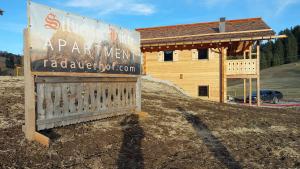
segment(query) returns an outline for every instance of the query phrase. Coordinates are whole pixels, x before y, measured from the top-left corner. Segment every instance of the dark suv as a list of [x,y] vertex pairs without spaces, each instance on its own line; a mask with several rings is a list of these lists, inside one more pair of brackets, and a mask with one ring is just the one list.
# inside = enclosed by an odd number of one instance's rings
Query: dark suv
[[[283,98],[283,94],[281,92],[273,90],[260,90],[260,95],[262,103],[263,102],[267,102],[271,103],[276,104]],[[252,102],[256,102],[257,100],[257,98],[256,91],[252,93]],[[247,102],[249,102],[249,95],[247,98]]]

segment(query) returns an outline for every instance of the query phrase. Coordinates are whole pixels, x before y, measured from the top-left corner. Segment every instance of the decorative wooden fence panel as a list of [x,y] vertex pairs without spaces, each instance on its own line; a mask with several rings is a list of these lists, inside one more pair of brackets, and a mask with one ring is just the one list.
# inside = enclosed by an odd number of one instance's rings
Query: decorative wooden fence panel
[[257,74],[257,60],[255,59],[240,59],[236,60],[227,60],[226,67],[227,67],[226,74],[229,75],[242,75]]
[[137,78],[85,78],[43,77],[39,77],[34,81],[36,82],[37,104],[37,130],[40,130],[82,122],[100,119],[134,112],[136,109],[136,92]]

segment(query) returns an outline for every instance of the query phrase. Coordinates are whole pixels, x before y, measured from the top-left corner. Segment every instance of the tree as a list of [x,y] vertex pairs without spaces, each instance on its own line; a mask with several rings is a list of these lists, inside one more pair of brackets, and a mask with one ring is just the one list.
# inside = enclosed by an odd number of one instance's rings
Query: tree
[[263,56],[264,54],[264,61],[263,61],[265,65],[264,65],[265,67],[263,68],[267,68],[272,66],[273,54],[273,43],[272,41],[268,41],[267,43],[262,44],[261,48],[261,52]]
[[262,52],[260,58],[260,69],[263,69],[267,68],[267,60],[264,52]]
[[289,63],[297,61],[298,58],[297,57],[298,48],[297,45],[297,41],[294,35],[291,31],[292,30],[286,29],[284,31],[280,32],[280,34],[284,34],[288,36],[288,37],[283,40],[284,44],[285,51],[285,55],[284,59],[285,59],[284,63]]
[[292,30],[292,32],[297,40],[297,46],[298,50],[297,55],[298,53],[298,59],[300,59],[300,25],[295,26]]
[[273,50],[273,62],[272,60],[273,66],[280,65],[284,64],[284,47],[281,39],[277,39],[275,42]]
[[6,58],[6,59],[5,63],[7,68],[15,68],[15,64],[14,59],[15,61],[14,57],[10,57]]

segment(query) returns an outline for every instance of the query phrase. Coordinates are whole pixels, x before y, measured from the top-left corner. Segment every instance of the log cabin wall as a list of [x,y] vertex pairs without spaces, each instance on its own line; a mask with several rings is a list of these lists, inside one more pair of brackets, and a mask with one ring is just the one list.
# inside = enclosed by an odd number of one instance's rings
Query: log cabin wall
[[[276,38],[286,38],[285,35],[276,36],[274,31],[264,22],[262,18],[249,18],[233,20],[227,20],[221,17],[219,21],[176,25],[141,28],[135,29],[141,33],[141,49],[143,53],[143,73],[163,80],[167,80],[172,82],[183,89],[189,96],[199,97],[202,99],[227,103],[227,79],[244,79],[244,83],[248,79],[250,84],[252,79],[257,79],[257,88],[260,88],[259,79],[259,42],[263,40],[270,40]],[[195,49],[201,49],[204,48],[209,48],[209,55],[208,59],[198,59],[195,55]],[[171,61],[164,61],[164,51],[168,51],[173,50],[173,59],[168,52],[166,60],[173,60]],[[252,88],[249,86],[249,96],[251,99]],[[247,93],[244,92],[245,103],[246,101]],[[259,105],[260,97],[258,97],[257,105]],[[248,103],[251,105],[252,98]]]
[[175,55],[173,61],[164,61],[159,58],[159,52],[145,52],[143,53],[146,70],[146,74],[156,78],[167,80],[172,82],[177,85],[185,91],[191,96],[198,97],[198,86],[209,86],[209,92],[208,97],[204,96],[199,97],[202,99],[216,101],[220,101],[220,55],[217,49],[209,48],[208,53],[208,59],[204,59],[198,60],[198,58],[193,57],[193,50],[177,50]]

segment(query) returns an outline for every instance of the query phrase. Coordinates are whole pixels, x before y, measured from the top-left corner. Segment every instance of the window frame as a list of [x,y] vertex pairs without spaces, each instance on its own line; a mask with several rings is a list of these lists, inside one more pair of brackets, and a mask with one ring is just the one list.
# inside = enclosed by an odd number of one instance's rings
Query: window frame
[[[163,52],[163,62],[174,62],[174,52],[176,51],[172,50],[166,50],[164,51]],[[171,60],[167,60],[165,59],[166,57],[166,52],[172,52],[172,59]]]
[[[198,97],[209,97],[209,85],[198,85]],[[206,87],[206,94],[208,95],[200,95],[200,88],[202,87]]]
[[[197,51],[197,60],[209,60],[209,48],[198,48]],[[206,54],[207,52],[206,56],[207,54],[206,58],[200,58],[201,51],[204,51],[202,50],[206,50]]]

